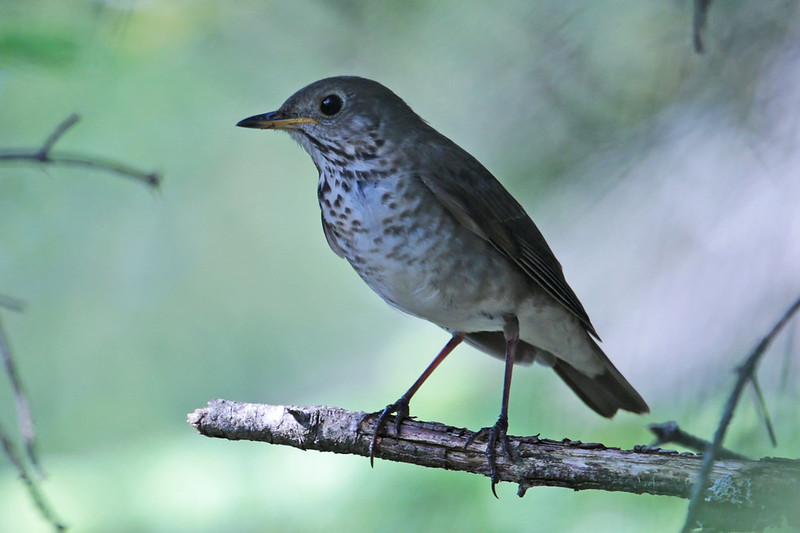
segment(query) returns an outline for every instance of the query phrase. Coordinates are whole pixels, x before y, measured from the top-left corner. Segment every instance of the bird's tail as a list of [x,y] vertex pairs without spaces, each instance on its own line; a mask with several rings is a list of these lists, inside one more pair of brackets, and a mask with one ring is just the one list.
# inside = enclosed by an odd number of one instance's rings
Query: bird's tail
[[[536,360],[552,367],[561,378],[586,404],[600,415],[611,418],[619,409],[641,414],[649,412],[649,407],[638,393],[616,368],[593,339],[587,335],[587,339],[596,355],[603,364],[604,371],[597,376],[587,376],[565,361],[557,358],[552,354],[523,341],[518,343],[515,361],[521,364],[529,364]],[[502,332],[477,332],[466,335],[465,341],[489,354],[503,359],[505,350],[505,341]]]
[[604,370],[601,374],[594,376],[588,376],[561,359],[557,359],[552,368],[572,390],[590,407],[598,413],[605,417],[612,417],[620,409],[640,414],[649,413],[649,407],[639,394],[617,369],[593,339],[588,339],[595,353],[603,362]]

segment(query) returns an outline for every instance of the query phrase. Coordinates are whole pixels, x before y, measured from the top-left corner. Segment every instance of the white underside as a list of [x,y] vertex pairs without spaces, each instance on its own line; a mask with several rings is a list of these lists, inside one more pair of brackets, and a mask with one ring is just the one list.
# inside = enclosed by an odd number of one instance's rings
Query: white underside
[[[410,231],[416,246],[400,246],[409,240],[409,234],[387,235],[383,233],[386,210],[373,208],[380,205],[380,198],[384,193],[397,194],[397,189],[379,182],[361,188],[354,194],[344,196],[340,209],[349,208],[367,231],[352,233],[344,255],[352,264],[356,256],[363,258],[368,265],[381,267],[379,274],[361,275],[365,282],[391,305],[407,313],[427,320],[453,332],[504,331],[505,316],[512,315],[518,318],[521,340],[552,353],[590,376],[601,373],[604,369],[582,324],[560,304],[544,292],[530,289],[530,282],[521,271],[509,267],[508,262],[487,243],[484,255],[472,254],[470,264],[463,258],[453,260],[453,251],[468,243],[474,247],[476,236],[459,225],[459,231],[453,231],[452,224],[459,224],[437,212],[430,219],[430,223]],[[406,261],[387,258],[386,250],[396,247],[415,263],[410,267]],[[445,231],[456,236],[446,239],[438,236]],[[375,244],[375,237],[382,237],[381,247]]]

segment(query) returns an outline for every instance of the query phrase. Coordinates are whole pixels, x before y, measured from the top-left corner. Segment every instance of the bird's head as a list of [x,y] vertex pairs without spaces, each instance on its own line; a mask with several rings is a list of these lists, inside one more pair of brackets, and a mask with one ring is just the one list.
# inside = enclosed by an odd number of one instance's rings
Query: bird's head
[[318,167],[325,161],[344,165],[349,161],[375,158],[382,147],[389,142],[399,144],[416,130],[427,128],[423,120],[414,113],[403,100],[386,87],[374,81],[358,77],[342,76],[320,80],[300,89],[275,111],[250,117],[238,122],[237,126],[251,128],[285,130],[311,155]]

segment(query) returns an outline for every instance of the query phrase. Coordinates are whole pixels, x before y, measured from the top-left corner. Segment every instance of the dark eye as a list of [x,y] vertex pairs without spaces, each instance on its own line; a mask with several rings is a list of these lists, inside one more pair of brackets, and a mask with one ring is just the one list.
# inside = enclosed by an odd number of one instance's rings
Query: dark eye
[[321,102],[319,108],[322,113],[327,116],[333,116],[341,110],[343,103],[340,96],[332,94],[325,97]]

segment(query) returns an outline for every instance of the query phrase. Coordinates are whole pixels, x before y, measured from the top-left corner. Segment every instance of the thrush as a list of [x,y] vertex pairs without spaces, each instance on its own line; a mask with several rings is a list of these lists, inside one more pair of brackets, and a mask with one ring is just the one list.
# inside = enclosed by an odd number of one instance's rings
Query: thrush
[[318,194],[324,233],[332,251],[349,262],[366,284],[392,306],[440,326],[453,336],[408,391],[379,413],[370,448],[370,460],[374,458],[377,441],[393,413],[398,434],[403,420],[409,418],[409,401],[425,380],[462,340],[505,362],[500,415],[495,424],[481,431],[487,438],[487,454],[493,493],[499,478],[496,463],[498,445],[509,454],[507,437],[509,392],[514,364],[540,363],[549,367],[594,411],[609,418],[621,408],[635,413],[648,413],[648,406],[597,345],[598,336],[582,304],[565,280],[561,265],[526,211],[481,163],[418,116],[400,97],[376,81],[351,76],[322,79],[299,90],[276,111],[243,119],[236,126],[287,131],[309,154],[319,171]]

